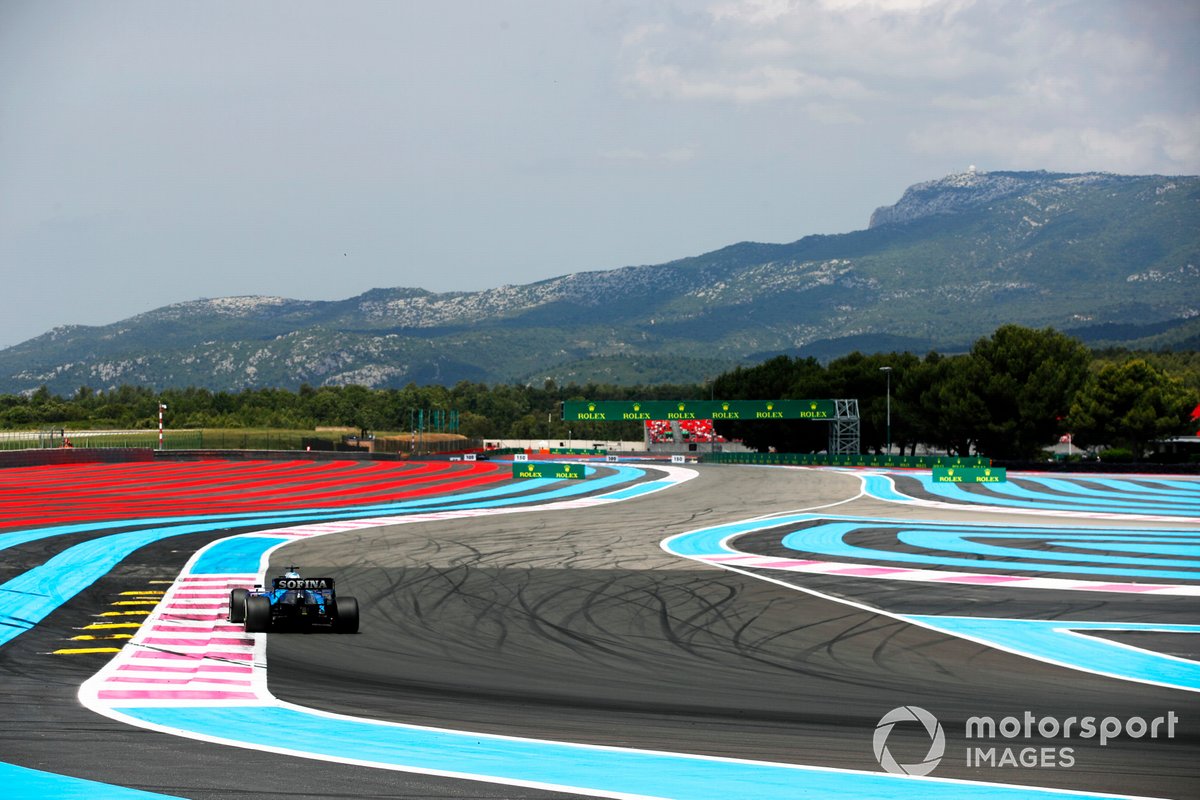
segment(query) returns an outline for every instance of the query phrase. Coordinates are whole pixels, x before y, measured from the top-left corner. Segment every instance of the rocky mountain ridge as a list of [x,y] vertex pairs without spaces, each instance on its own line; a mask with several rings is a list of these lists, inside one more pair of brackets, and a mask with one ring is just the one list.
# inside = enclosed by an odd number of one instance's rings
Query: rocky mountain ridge
[[867,228],[873,228],[883,225],[907,222],[938,214],[952,214],[979,207],[1018,194],[1027,196],[1032,205],[1039,196],[1053,203],[1052,198],[1076,186],[1109,182],[1114,183],[1133,179],[1108,173],[1093,173],[1079,174],[1039,172],[981,172],[972,167],[965,171],[909,187],[895,205],[878,208],[872,214]]
[[308,301],[277,297],[228,297],[177,303],[103,327],[67,326],[0,352],[0,392],[29,392],[42,385],[67,394],[82,386],[105,390],[122,383],[219,388],[357,383],[381,387],[412,382],[586,380],[646,382],[700,380],[738,363],[779,352],[839,355],[839,348],[897,347],[954,350],[1010,321],[1037,327],[1102,329],[1107,325],[1154,325],[1200,317],[1200,178],[970,171],[911,186],[894,206],[876,210],[867,229],[833,236],[809,236],[788,244],[742,243],[665,264],[573,273],[525,285],[506,285],[478,292],[433,293],[419,288],[376,289],[341,301]]

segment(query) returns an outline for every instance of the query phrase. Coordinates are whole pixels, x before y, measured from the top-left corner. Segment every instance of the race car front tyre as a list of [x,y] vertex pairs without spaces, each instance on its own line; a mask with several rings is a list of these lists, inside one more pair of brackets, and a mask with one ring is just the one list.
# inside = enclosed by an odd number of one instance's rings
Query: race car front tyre
[[247,597],[244,607],[245,617],[245,631],[250,632],[265,632],[269,630],[271,619],[271,610],[270,601],[265,596],[252,596]]
[[342,596],[334,598],[335,630],[340,633],[357,633],[359,629],[359,608],[356,598]]
[[244,622],[246,612],[245,608],[247,599],[249,595],[249,590],[242,588],[235,588],[230,592],[229,608],[227,617],[229,622],[238,623]]

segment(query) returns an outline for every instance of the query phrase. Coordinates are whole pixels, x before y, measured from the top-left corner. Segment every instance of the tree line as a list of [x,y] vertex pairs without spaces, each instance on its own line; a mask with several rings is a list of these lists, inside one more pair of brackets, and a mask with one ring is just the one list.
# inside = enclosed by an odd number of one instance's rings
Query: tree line
[[[420,411],[428,424],[433,411],[457,411],[458,432],[471,438],[635,440],[642,438],[640,423],[563,422],[560,405],[567,400],[780,399],[850,398],[859,400],[863,452],[881,452],[889,442],[901,452],[913,452],[920,444],[960,455],[981,454],[1000,459],[1032,458],[1067,433],[1079,447],[1122,447],[1137,459],[1162,437],[1193,433],[1200,425],[1191,415],[1200,403],[1200,354],[1088,350],[1082,343],[1057,331],[1008,325],[977,341],[965,354],[855,353],[822,364],[815,359],[780,356],[754,366],[737,368],[704,383],[640,386],[598,384],[489,385],[464,381],[449,387],[432,385],[380,390],[357,386],[302,386],[297,392],[265,388],[228,392],[194,388],[156,390],[127,385],[105,392],[82,387],[69,397],[53,396],[45,387],[27,396],[0,395],[0,427],[11,429],[47,427],[88,428],[156,428],[159,404],[165,404],[170,428],[252,428],[311,429],[323,426],[345,426],[367,431],[407,432]],[[762,450],[773,446],[778,452],[817,452],[827,447],[828,426],[805,421],[717,422],[718,433]]]
[[[910,353],[864,355],[856,352],[822,366],[814,360],[778,357],[757,366],[730,372],[718,379],[714,390],[718,397],[827,397],[859,399],[863,451],[880,453],[889,439],[898,451],[913,453],[920,444],[957,455],[983,454],[997,459],[1031,459],[1066,435],[1080,448],[1104,446],[1127,450],[1132,458],[1140,458],[1156,439],[1197,432],[1200,422],[1191,418],[1200,401],[1200,353],[1139,353],[1117,350],[1090,352],[1082,343],[1052,329],[1035,330],[1008,324],[976,342],[968,353],[950,356],[932,353],[920,358]],[[826,446],[827,431],[794,423],[773,433],[734,424],[732,431],[754,447],[774,446],[781,452],[815,452]]]

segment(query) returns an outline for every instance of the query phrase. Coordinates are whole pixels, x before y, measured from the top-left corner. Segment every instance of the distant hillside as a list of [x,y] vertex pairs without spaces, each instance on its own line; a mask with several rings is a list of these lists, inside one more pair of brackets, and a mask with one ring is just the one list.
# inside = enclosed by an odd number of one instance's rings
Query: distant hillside
[[236,297],[177,303],[104,327],[67,326],[0,352],[0,393],[29,392],[44,384],[58,394],[85,386],[104,390],[124,383],[221,389],[354,383],[391,387],[409,383],[595,381],[622,383],[701,381],[731,366],[783,352],[829,358],[849,352],[902,349],[955,351],[1008,322],[1082,332],[1087,341],[1195,347],[1200,311],[1200,178],[1033,172],[968,172],[913,186],[896,205],[876,210],[867,229],[841,235],[809,236],[789,244],[743,243],[666,264],[571,274],[536,283],[475,292],[435,293],[413,288],[377,289],[347,300],[320,302],[271,297]]

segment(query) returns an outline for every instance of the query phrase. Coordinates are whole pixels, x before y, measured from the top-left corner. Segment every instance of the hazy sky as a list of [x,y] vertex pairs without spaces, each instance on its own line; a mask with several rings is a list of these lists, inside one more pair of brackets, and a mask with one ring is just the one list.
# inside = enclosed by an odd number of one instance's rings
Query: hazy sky
[[107,324],[172,302],[245,293],[339,300],[375,287],[416,286],[438,291],[479,289],[582,271],[663,262],[746,240],[776,242],[864,228],[874,207],[895,202],[908,185],[967,168],[1194,174],[1200,172],[1200,3],[1180,2],[996,2],[992,0],[784,0],[391,2],[109,1],[0,0],[0,347],[13,345],[64,323]]

